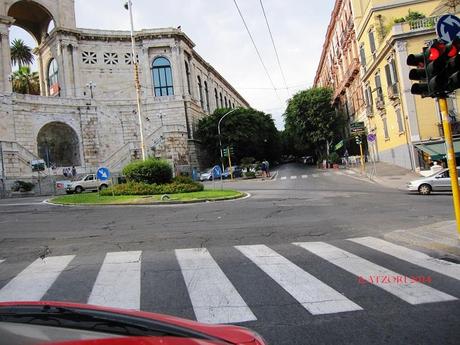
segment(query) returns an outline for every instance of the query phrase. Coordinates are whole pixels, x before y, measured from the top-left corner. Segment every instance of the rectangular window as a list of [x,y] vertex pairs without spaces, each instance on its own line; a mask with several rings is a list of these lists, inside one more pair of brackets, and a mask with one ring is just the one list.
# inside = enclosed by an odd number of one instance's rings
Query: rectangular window
[[369,37],[369,42],[372,55],[373,54],[374,54],[376,50],[374,34],[374,31],[369,31],[368,35]]
[[368,102],[369,100],[368,106],[372,107],[373,103],[373,99],[372,92],[370,85],[368,83],[366,90],[366,92],[368,96]]
[[387,122],[387,118],[385,117],[382,118],[384,133],[385,139],[389,139],[389,136]]
[[404,130],[403,121],[401,111],[398,107],[398,109],[396,109],[396,115],[398,126],[399,133],[402,133]]
[[383,102],[383,93],[382,88],[380,75],[378,74],[376,74],[375,77],[375,81],[377,96],[379,100]]
[[359,56],[361,59],[361,65],[364,67],[366,67],[366,52],[364,50],[364,45],[361,45],[359,48]]
[[396,65],[394,60],[393,58],[390,62],[390,69],[392,77],[392,79],[393,83],[397,83],[398,81]]
[[393,85],[390,69],[390,65],[388,64],[386,64],[385,67],[385,73],[387,82],[387,86],[390,87],[392,85]]

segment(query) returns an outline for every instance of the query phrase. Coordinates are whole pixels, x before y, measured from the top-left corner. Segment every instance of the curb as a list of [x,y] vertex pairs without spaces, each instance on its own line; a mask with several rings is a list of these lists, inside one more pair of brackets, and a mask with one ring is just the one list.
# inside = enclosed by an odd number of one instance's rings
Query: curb
[[104,207],[109,206],[157,206],[176,205],[193,204],[208,203],[226,201],[233,201],[241,199],[242,200],[246,199],[252,196],[249,192],[241,192],[241,195],[229,197],[225,197],[213,199],[194,200],[184,201],[170,201],[143,203],[121,203],[101,204],[89,203],[81,204],[77,203],[69,204],[65,204],[53,203],[48,199],[41,202],[53,206],[61,206],[65,207],[67,206],[72,207],[96,206],[100,206]]

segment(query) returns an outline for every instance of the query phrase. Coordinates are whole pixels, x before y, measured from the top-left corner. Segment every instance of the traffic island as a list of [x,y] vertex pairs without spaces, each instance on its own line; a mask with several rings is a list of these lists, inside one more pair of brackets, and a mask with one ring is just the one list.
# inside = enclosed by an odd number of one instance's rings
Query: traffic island
[[51,204],[64,205],[151,205],[174,204],[180,204],[206,202],[230,200],[242,198],[247,196],[247,194],[239,191],[226,189],[222,190],[214,189],[208,189],[196,192],[168,194],[146,195],[130,195],[108,196],[102,196],[97,193],[87,193],[59,196],[46,201]]

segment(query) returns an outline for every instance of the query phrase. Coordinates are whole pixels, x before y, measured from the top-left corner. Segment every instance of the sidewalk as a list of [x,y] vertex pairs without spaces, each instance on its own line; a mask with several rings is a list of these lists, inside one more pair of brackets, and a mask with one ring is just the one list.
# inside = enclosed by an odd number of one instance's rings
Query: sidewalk
[[424,249],[427,249],[435,253],[437,257],[460,263],[460,242],[455,221],[445,221],[433,224],[410,229],[398,230],[385,234],[384,238],[394,242],[400,242]]
[[[389,188],[401,189],[405,190],[408,182],[412,180],[418,179],[423,177],[423,176],[410,170],[394,165],[382,162],[375,162],[375,176],[373,173],[373,163],[366,163],[366,174],[368,178],[377,183]],[[359,174],[361,174],[360,166],[356,167],[350,168]]]

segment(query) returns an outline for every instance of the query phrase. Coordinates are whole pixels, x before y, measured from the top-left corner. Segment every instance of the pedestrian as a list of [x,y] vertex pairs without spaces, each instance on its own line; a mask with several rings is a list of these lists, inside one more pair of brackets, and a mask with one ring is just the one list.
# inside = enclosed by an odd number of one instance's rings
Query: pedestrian
[[263,177],[267,177],[267,167],[265,161],[266,160],[263,160],[261,165],[262,175]]
[[67,168],[63,168],[63,175],[64,177],[68,177],[68,173]]
[[345,164],[348,169],[348,160],[349,154],[347,149],[345,149],[344,156]]
[[266,160],[264,160],[264,161],[266,168],[266,173],[267,177],[270,177],[270,175],[269,162]]
[[72,167],[72,175],[74,178],[77,174],[77,171],[74,165]]

